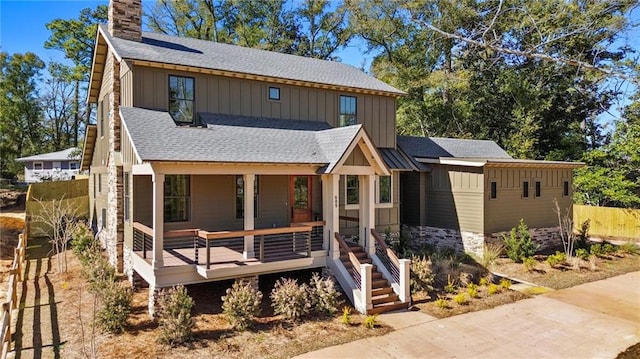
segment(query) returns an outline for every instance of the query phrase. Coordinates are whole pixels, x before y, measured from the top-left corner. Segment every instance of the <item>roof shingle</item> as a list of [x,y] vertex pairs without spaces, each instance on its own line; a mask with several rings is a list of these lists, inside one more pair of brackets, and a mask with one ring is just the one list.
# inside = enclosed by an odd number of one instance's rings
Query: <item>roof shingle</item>
[[511,156],[493,141],[429,137],[398,136],[398,145],[405,154],[417,158],[439,158],[443,157],[464,158],[501,159],[511,159]]

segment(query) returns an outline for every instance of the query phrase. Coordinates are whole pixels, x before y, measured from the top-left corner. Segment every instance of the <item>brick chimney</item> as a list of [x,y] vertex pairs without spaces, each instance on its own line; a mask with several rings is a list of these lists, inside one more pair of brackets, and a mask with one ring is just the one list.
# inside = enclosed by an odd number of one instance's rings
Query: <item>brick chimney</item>
[[108,28],[109,32],[112,36],[134,41],[141,42],[141,17],[142,15],[141,0],[111,0],[109,4],[108,13]]

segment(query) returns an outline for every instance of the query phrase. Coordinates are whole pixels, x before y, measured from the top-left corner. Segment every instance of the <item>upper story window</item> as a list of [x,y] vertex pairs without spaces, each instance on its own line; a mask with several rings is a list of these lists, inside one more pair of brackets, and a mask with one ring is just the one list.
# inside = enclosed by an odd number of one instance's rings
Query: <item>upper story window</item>
[[377,203],[382,204],[388,204],[392,203],[392,176],[378,176],[377,197]]
[[490,184],[490,198],[492,199],[496,199],[497,197],[497,182],[493,182],[493,180]]
[[354,175],[346,175],[346,205],[359,204],[359,180],[358,176]]
[[43,169],[43,162],[33,162],[33,170],[36,171],[42,171]]
[[194,115],[194,78],[169,75],[169,112],[174,120],[179,123],[192,123]]
[[521,184],[523,185],[522,187],[523,191],[522,196],[524,198],[528,198],[529,196],[529,182],[527,181],[525,181]]
[[280,100],[280,88],[278,87],[269,87],[268,92],[268,98],[269,100],[278,101]]
[[348,126],[356,124],[356,115],[357,101],[356,97],[340,95],[340,109],[338,123],[338,127]]
[[189,221],[190,195],[190,175],[168,175],[165,177],[164,190],[164,222],[178,222]]

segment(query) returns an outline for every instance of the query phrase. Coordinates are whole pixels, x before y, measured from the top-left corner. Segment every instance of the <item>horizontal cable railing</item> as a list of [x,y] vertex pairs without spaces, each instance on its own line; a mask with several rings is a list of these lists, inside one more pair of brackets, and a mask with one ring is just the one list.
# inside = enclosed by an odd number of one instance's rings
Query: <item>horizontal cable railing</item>
[[361,288],[360,262],[349,246],[346,243],[339,233],[335,233],[335,238],[337,242],[341,252],[348,256],[351,266],[345,266],[345,268],[349,273],[354,281],[357,288]]
[[393,280],[397,283],[401,282],[400,281],[400,266],[398,258],[395,254],[386,244],[380,237],[378,233],[375,229],[371,229],[371,234],[375,241],[376,254],[385,267],[392,276]]
[[311,234],[311,247],[312,251],[317,251],[322,250],[327,248],[323,248],[324,240],[324,227],[325,221],[314,221],[312,222],[306,222],[292,223],[291,226],[308,226],[312,227]]

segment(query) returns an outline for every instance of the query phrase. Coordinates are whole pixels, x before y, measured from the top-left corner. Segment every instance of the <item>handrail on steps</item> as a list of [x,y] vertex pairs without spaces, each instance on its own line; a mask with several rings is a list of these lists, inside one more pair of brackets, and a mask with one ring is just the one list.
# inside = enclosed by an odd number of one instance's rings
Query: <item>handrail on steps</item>
[[387,245],[384,240],[380,238],[379,234],[375,229],[371,229],[371,233],[380,247],[384,250],[389,258],[398,269],[400,266],[399,260],[396,255]]
[[335,233],[335,237],[339,245],[347,254],[351,263],[357,272],[360,268],[361,263],[360,262],[351,249],[341,237],[339,233]]

